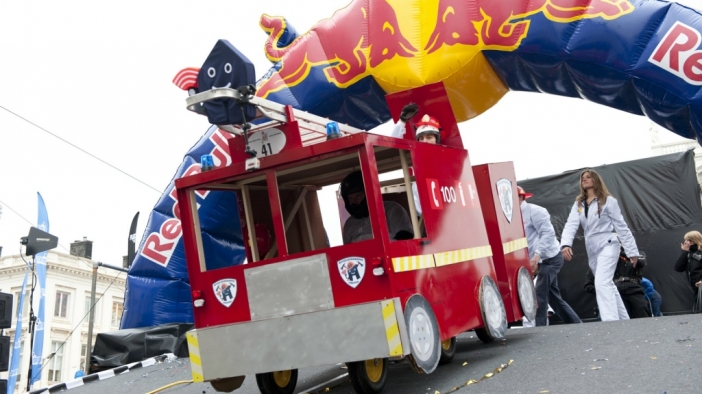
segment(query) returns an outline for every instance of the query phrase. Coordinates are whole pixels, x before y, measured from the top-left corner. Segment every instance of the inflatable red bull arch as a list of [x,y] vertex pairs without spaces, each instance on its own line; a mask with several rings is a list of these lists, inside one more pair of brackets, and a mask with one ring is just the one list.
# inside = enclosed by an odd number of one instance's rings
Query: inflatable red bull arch
[[[348,5],[300,36],[284,17],[262,15],[259,25],[268,36],[263,49],[273,66],[256,84],[258,96],[365,130],[369,130],[399,115],[390,111],[386,96],[416,89],[439,89],[448,100],[456,123],[474,118],[496,104],[509,91],[539,92],[569,97],[577,97],[647,118],[684,137],[702,140],[702,14],[677,3],[654,0],[354,0]],[[122,328],[144,327],[173,322],[192,322],[192,304],[182,244],[178,204],[172,180],[152,212],[138,251],[129,273]],[[240,265],[246,260],[242,247],[246,237],[226,229],[239,228],[238,215],[222,211],[224,197],[213,191],[197,196],[204,243],[209,243],[207,261],[234,257]],[[192,94],[228,83],[251,83],[256,79],[251,75],[240,81],[227,81],[220,76],[251,68],[249,61],[224,39],[219,41],[201,68],[187,68],[178,73],[173,83]],[[215,167],[229,165],[226,127],[213,125],[186,155],[173,180],[199,172],[201,155],[212,154]],[[212,124],[220,124],[212,119],[242,119],[249,116],[245,111],[238,113],[224,104],[196,110],[208,116]],[[265,230],[256,230],[257,242],[266,244]],[[447,138],[459,133],[454,125]],[[225,56],[236,56],[236,61],[227,61]]]

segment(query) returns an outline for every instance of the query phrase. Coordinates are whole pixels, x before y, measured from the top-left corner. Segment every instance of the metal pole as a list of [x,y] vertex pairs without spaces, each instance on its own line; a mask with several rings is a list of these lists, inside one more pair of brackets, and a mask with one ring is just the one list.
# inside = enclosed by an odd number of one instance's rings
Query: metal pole
[[[27,386],[27,392],[30,392],[31,390],[33,356],[33,349],[36,317],[33,312],[33,297],[35,286],[35,278],[36,280],[35,271],[35,263],[34,256],[32,256],[32,282],[30,294],[29,307],[30,308],[29,315],[29,321],[28,334],[30,338],[30,351],[29,364]],[[21,335],[21,333],[16,332],[15,335]],[[22,318],[19,315],[18,318]]]
[[88,336],[88,340],[86,348],[87,356],[86,354],[85,370],[85,374],[88,375],[90,370],[90,361],[92,354],[92,343],[94,320],[94,310],[96,291],[96,285],[98,273],[99,262],[93,262],[93,272],[91,293],[91,297],[89,319]]

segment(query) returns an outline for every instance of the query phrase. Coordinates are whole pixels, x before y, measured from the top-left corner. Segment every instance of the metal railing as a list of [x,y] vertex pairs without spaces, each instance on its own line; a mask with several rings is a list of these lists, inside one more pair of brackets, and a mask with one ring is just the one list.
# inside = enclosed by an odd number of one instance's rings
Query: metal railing
[[[191,96],[186,99],[187,110],[203,115],[205,114],[200,106],[206,102],[219,99],[230,99],[240,103],[248,103],[256,106],[256,117],[253,119],[249,134],[259,130],[270,128],[290,121],[286,106],[275,102],[257,97],[244,97],[238,90],[229,88],[215,88]],[[298,123],[300,130],[302,145],[306,146],[326,140],[326,124],[332,120],[308,113],[300,110],[292,109],[291,114]],[[344,124],[339,124],[339,130],[344,135],[361,133],[367,131]],[[243,129],[238,125],[217,125],[220,129],[243,137]]]

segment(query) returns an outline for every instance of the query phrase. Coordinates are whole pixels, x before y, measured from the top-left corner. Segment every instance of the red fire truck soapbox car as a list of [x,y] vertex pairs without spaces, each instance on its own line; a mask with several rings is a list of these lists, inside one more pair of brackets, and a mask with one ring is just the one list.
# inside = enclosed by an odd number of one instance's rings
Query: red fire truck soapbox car
[[[299,368],[346,362],[353,387],[359,393],[378,393],[384,388],[389,361],[406,359],[417,373],[432,373],[439,364],[449,363],[455,354],[457,334],[473,329],[486,343],[504,335],[508,325],[524,316],[533,321],[536,305],[512,162],[471,166],[442,86],[394,94],[387,97],[390,109],[395,112],[411,101],[418,103],[422,112],[434,115],[444,127],[440,146],[414,141],[410,126],[404,139],[373,134],[340,124],[342,137],[328,140],[325,127],[329,120],[255,97],[245,97],[234,89],[212,89],[187,98],[189,110],[209,100],[226,98],[256,106],[258,119],[250,124],[226,126],[232,137],[228,140],[232,164],[178,179],[176,183],[188,270],[193,299],[195,329],[187,334],[194,381],[208,381],[217,391],[232,391],[241,385],[246,375],[255,375],[261,393],[293,393]],[[236,265],[208,264],[195,195],[207,191],[235,193],[238,205],[221,212],[239,216],[245,236],[246,262]],[[337,203],[320,206],[318,190],[339,184],[349,173],[361,170],[373,238],[350,244],[329,245],[328,229],[323,225],[321,210],[337,210]],[[388,233],[384,201],[398,202],[410,216],[414,238],[394,241]],[[423,215],[417,216],[411,183],[415,181]],[[270,233],[270,242],[258,242],[260,229]],[[255,158],[245,152],[249,146],[260,153]],[[348,215],[342,208],[339,213],[342,222]]]

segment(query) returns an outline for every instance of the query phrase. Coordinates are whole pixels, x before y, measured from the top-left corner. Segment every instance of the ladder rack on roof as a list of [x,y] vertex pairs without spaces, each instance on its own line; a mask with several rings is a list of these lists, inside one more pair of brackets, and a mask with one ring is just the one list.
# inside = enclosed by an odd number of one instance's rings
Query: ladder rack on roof
[[[326,124],[332,120],[299,110],[268,100],[257,97],[251,97],[247,100],[242,100],[242,95],[238,90],[229,88],[214,88],[191,96],[186,99],[187,109],[200,114],[205,114],[198,110],[198,106],[208,101],[219,99],[230,99],[240,102],[246,102],[256,106],[256,117],[252,120],[249,135],[255,131],[270,128],[296,120],[300,130],[302,145],[306,146],[321,142],[326,141]],[[217,125],[223,130],[243,137],[243,131],[240,125]],[[344,135],[366,132],[365,130],[358,129],[345,124],[339,124],[339,130]]]

